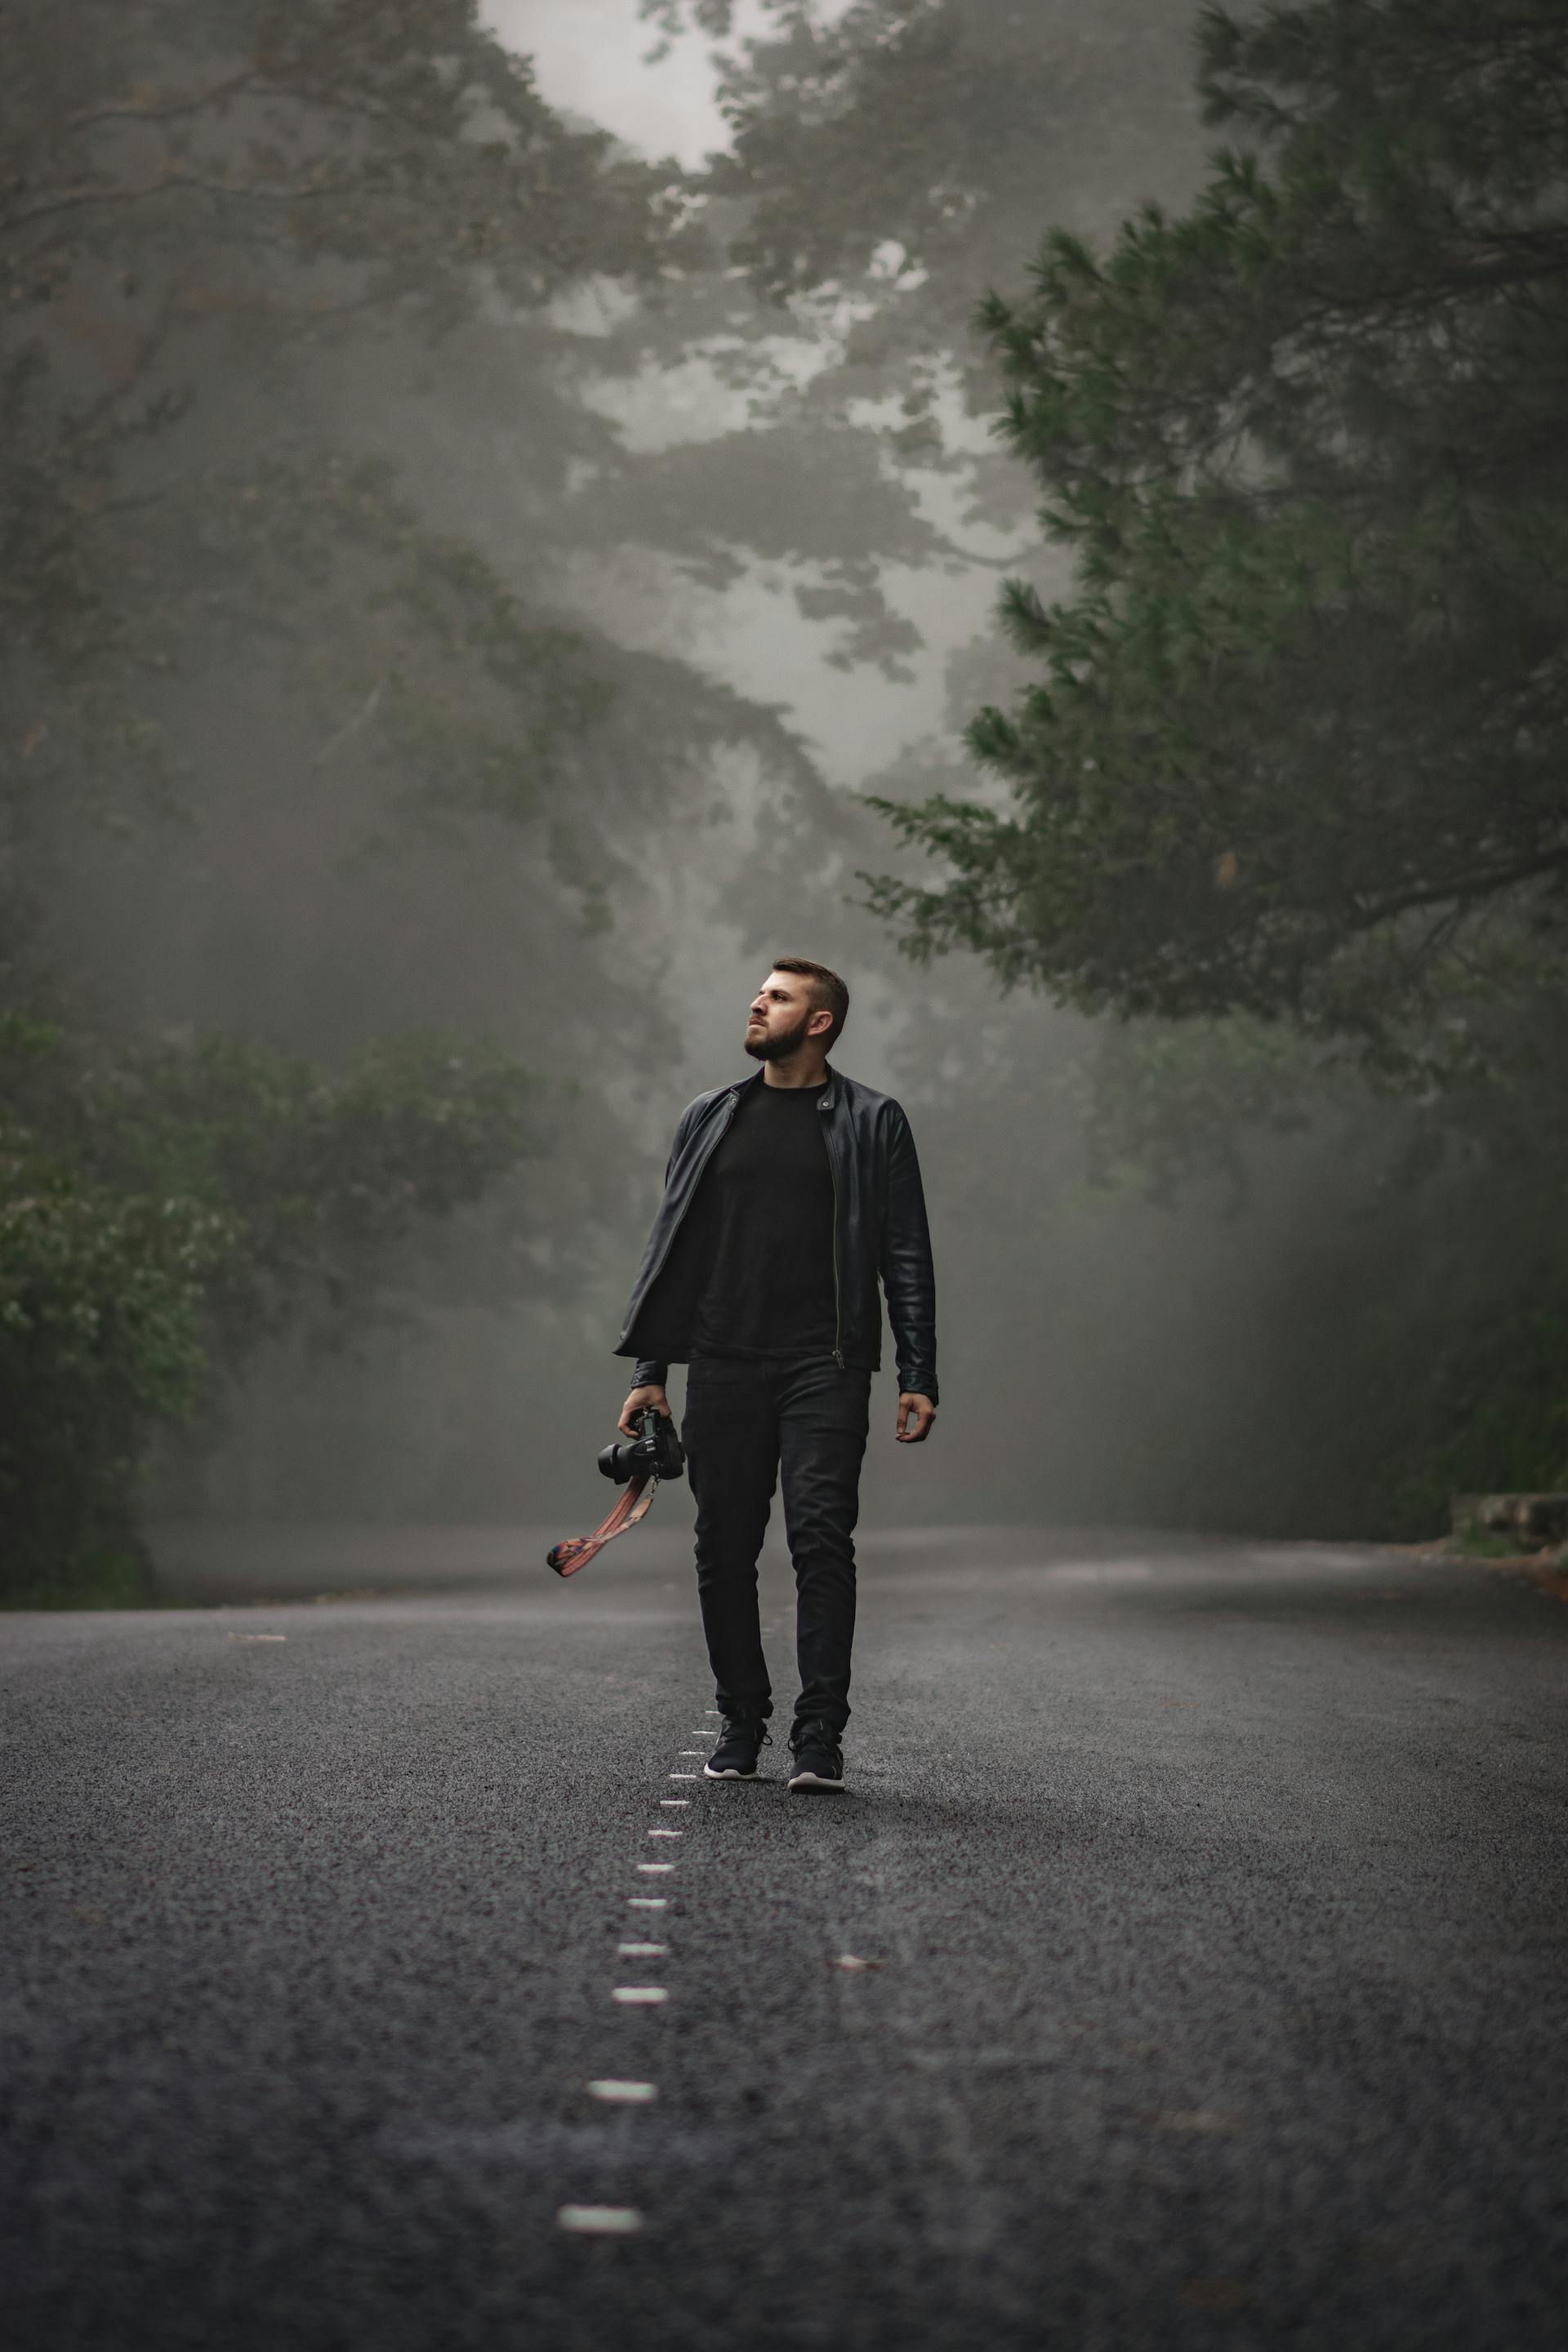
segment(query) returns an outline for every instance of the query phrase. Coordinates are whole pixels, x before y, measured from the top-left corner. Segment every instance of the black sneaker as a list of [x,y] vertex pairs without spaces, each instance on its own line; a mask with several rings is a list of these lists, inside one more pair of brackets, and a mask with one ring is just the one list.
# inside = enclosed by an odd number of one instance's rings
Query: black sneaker
[[755,1780],[758,1776],[758,1763],[761,1748],[772,1741],[762,1722],[738,1717],[725,1719],[721,1739],[703,1768],[705,1777],[721,1780]]
[[842,1751],[829,1727],[820,1723],[807,1722],[795,1726],[790,1743],[795,1766],[787,1783],[791,1793],[842,1792],[844,1786]]

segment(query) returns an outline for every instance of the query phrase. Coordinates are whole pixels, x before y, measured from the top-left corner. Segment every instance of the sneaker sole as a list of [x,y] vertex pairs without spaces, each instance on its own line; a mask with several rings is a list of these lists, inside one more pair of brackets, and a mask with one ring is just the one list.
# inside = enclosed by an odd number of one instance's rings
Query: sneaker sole
[[755,1770],[744,1774],[734,1768],[715,1771],[706,1764],[703,1769],[704,1777],[719,1780],[736,1780],[755,1781],[762,1776]]
[[826,1778],[809,1770],[793,1776],[787,1784],[790,1792],[809,1793],[842,1793],[845,1786],[843,1780]]

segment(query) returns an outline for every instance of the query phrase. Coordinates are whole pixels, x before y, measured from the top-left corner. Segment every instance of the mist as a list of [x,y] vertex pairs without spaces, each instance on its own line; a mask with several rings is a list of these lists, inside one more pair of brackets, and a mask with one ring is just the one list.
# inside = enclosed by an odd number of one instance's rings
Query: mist
[[0,100],[0,1613],[5,1698],[5,2315],[16,2352],[1038,2352],[1042,2346],[1559,2352],[1564,2077],[1542,1957],[1563,1947],[1568,1445],[1568,12],[1560,0],[6,0]]
[[[13,962],[22,1003],[176,1056],[214,1034],[330,1075],[393,1036],[505,1057],[527,1089],[526,1132],[509,1162],[446,1181],[364,1252],[350,1206],[332,1258],[259,1282],[233,1310],[181,1415],[162,1417],[136,1508],[142,1520],[546,1525],[597,1507],[592,1465],[625,1390],[612,1348],[677,1114],[695,1092],[742,1074],[742,1009],[774,953],[810,954],[843,971],[854,1003],[839,1065],[906,1104],[924,1160],[937,1257],[944,1400],[940,1439],[913,1459],[873,1444],[865,1511],[886,1524],[1089,1521],[1300,1535],[1423,1533],[1453,1471],[1438,1406],[1398,1394],[1444,1330],[1491,1307],[1531,1258],[1455,1283],[1453,1239],[1482,1215],[1463,1155],[1405,1187],[1414,1115],[1375,1085],[1286,1041],[1271,1090],[1208,1080],[1190,1026],[1081,1012],[962,952],[911,961],[863,877],[923,870],[865,797],[997,799],[963,742],[976,709],[1018,694],[1031,672],[997,620],[1003,577],[1068,593],[1071,554],[1042,527],[1032,476],[992,430],[1004,391],[974,313],[987,289],[1020,288],[1047,229],[1104,247],[1140,205],[1190,203],[1209,153],[1186,16],[1151,0],[941,12],[942,56],[907,75],[885,186],[839,150],[840,187],[734,143],[787,89],[788,12],[494,1],[481,17],[529,94],[542,220],[453,273],[438,191],[374,285],[375,226],[268,247],[224,209],[125,220],[72,255],[76,306],[50,349],[60,379],[120,402],[125,499],[184,500],[184,538],[105,542],[120,594],[160,562],[169,580],[167,646],[122,644],[167,769],[29,809]],[[113,67],[215,73],[245,30],[241,7],[216,26],[122,11]],[[136,344],[157,298],[205,274],[218,289]],[[200,133],[212,171],[266,125],[228,112]],[[484,110],[428,137],[486,154]],[[815,39],[876,14],[820,8]],[[894,1387],[884,1371],[872,1413],[890,1428]],[[105,170],[137,169],[134,128]]]

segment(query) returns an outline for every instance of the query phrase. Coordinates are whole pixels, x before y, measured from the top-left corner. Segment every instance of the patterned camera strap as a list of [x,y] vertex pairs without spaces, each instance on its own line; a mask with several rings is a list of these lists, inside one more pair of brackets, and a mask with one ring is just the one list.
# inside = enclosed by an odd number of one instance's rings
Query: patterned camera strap
[[633,1479],[601,1524],[591,1535],[562,1540],[547,1553],[547,1564],[562,1577],[571,1576],[587,1564],[607,1542],[628,1530],[646,1516],[660,1483],[655,1475]]

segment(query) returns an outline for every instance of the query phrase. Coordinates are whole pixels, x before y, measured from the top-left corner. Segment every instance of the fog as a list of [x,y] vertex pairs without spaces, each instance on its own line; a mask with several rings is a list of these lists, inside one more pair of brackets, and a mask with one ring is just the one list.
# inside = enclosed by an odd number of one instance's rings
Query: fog
[[[718,774],[714,822],[660,824],[637,845],[637,878],[616,894],[614,950],[658,1001],[668,1043],[631,1078],[614,1069],[613,1040],[581,1040],[585,1084],[612,1084],[618,1113],[631,1108],[646,1158],[623,1214],[596,1234],[580,1287],[546,1309],[426,1308],[415,1328],[382,1332],[348,1360],[300,1370],[300,1348],[253,1381],[201,1484],[209,1508],[266,1514],[530,1520],[600,1507],[591,1459],[625,1393],[624,1367],[607,1356],[657,1192],[668,1129],[692,1093],[750,1070],[739,1046],[743,1013],[773,950],[829,957],[850,983],[855,1010],[839,1061],[852,1074],[906,1099],[926,1165],[939,1268],[944,1399],[941,1443],[914,1456],[889,1444],[896,1383],[884,1368],[866,1488],[867,1517],[1133,1517],[1202,1482],[1183,1469],[1173,1481],[1141,1458],[1198,1435],[1161,1404],[1176,1359],[1224,1399],[1226,1352],[1247,1342],[1247,1310],[1222,1295],[1211,1213],[1125,1214],[1110,1235],[1064,1200],[1059,1072],[1081,1048],[1078,1024],[1036,1001],[1004,1010],[981,973],[902,969],[882,928],[852,903],[853,885],[793,887],[787,854],[773,850],[766,790],[736,761]],[[737,551],[736,574],[715,587],[682,575],[643,539],[555,553],[555,592],[626,644],[691,663],[743,696],[778,705],[828,786],[847,796],[910,754],[957,759],[966,703],[946,685],[949,661],[991,634],[994,569],[881,563],[878,589],[919,635],[893,677],[876,664],[836,665],[841,630],[804,617],[789,592],[809,563]],[[651,156],[669,152],[692,168],[725,140],[707,40],[689,32],[658,62],[631,0],[566,6],[512,2],[484,12],[510,49],[532,58],[543,97]],[[710,530],[726,483],[703,484],[702,448],[745,427],[750,403],[704,357],[586,384],[585,397],[637,457],[685,452],[698,530]],[[416,428],[425,477],[466,468],[454,399],[437,362]],[[492,965],[493,1023],[523,1041],[560,1020],[571,971],[552,963],[518,1012]],[[963,1064],[971,1037],[1005,1076],[979,1104],[923,1067],[936,1024],[941,1065]],[[832,330],[810,318],[764,322],[801,376],[832,363]],[[973,521],[970,540],[987,556],[1039,552],[1021,472],[1016,530]],[[1149,168],[1148,189],[1179,192],[1202,153],[1195,126]],[[469,955],[473,908],[461,896],[431,945],[446,965]],[[970,452],[989,448],[985,429],[952,401],[949,431]],[[846,810],[863,858],[886,863],[890,847]],[[961,510],[963,490],[931,476],[913,493]],[[528,484],[500,476],[492,489],[521,512]],[[742,923],[727,914],[741,889],[767,909]],[[490,527],[487,550],[506,566],[509,534]],[[1040,1208],[1022,1237],[1012,1219],[1037,1195]],[[762,29],[765,11],[742,10],[735,32]],[[505,471],[527,473],[528,451],[510,445]],[[1020,1163],[998,1186],[996,1159]]]
[[[930,1446],[894,1450],[891,1369],[875,1391],[866,1520],[1148,1523],[1285,1535],[1380,1533],[1413,1525],[1376,1413],[1346,1412],[1343,1348],[1431,1289],[1385,1180],[1397,1115],[1364,1089],[1310,1086],[1287,1118],[1216,1111],[1191,1135],[1177,1094],[1142,1126],[1129,1056],[1160,1033],[1078,1014],[959,954],[910,962],[857,876],[917,865],[862,795],[995,794],[963,751],[963,727],[1030,675],[994,617],[1004,575],[1061,593],[1072,567],[1039,523],[1037,487],[990,430],[1002,387],[972,317],[988,286],[1019,287],[1048,227],[1105,242],[1140,202],[1186,203],[1205,159],[1185,13],[1152,0],[973,7],[948,79],[911,94],[880,234],[866,178],[798,189],[799,287],[769,289],[748,257],[749,197],[723,170],[722,73],[753,71],[787,11],[638,10],[632,0],[489,0],[482,20],[533,73],[559,135],[609,131],[596,190],[623,161],[717,174],[668,205],[692,241],[642,275],[625,219],[549,221],[537,288],[488,262],[442,315],[426,258],[365,326],[288,335],[216,301],[157,361],[187,405],[125,462],[138,489],[207,482],[205,517],[245,528],[237,468],[277,463],[304,512],[360,465],[404,519],[288,586],[305,521],[205,547],[224,628],[182,643],[155,694],[179,784],[127,812],[52,809],[39,961],[86,1019],[175,1041],[220,1033],[330,1068],[403,1032],[481,1040],[532,1074],[533,1132],[518,1168],[412,1226],[343,1314],[341,1280],[216,1363],[191,1424],[161,1434],[143,1506],[153,1519],[583,1525],[601,1507],[594,1465],[626,1385],[612,1349],[676,1116],[695,1092],[743,1074],[742,1011],[774,952],[809,954],[844,971],[854,1001],[838,1066],[905,1102],[922,1153],[938,1270],[942,1415]],[[128,11],[119,31],[153,81],[210,69],[173,16]],[[515,604],[521,653],[502,681],[490,638],[458,614],[473,563]],[[342,253],[245,255],[272,299],[291,271],[333,289],[363,264]],[[258,127],[228,117],[212,131],[215,153]],[[538,202],[553,203],[565,163],[539,165]],[[84,277],[126,265],[124,248],[79,259]],[[191,233],[216,254],[227,227],[215,214]],[[915,218],[910,184],[952,193]],[[144,273],[173,270],[166,236]],[[986,121],[1014,85],[1016,117]]]

